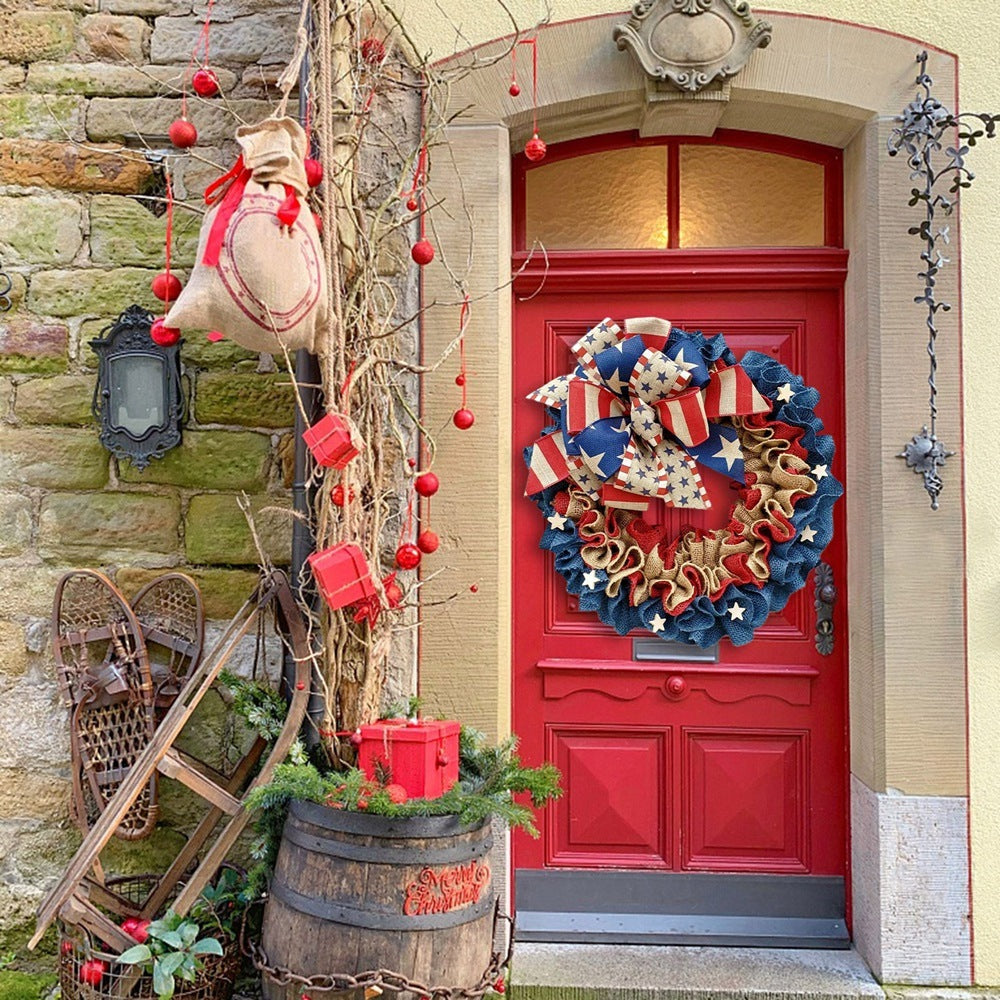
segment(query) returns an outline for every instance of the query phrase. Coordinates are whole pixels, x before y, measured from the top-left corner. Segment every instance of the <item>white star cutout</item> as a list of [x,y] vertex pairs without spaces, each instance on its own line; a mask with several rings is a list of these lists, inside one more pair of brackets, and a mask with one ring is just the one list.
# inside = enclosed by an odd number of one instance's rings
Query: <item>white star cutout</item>
[[800,542],[813,543],[815,539],[816,533],[815,529],[812,529],[810,525],[806,525],[800,532]]
[[663,631],[665,627],[666,621],[658,612],[649,622],[649,626],[654,633]]
[[743,618],[746,608],[734,601],[727,610],[731,620],[736,621],[736,620],[743,621]]
[[584,574],[583,581],[584,585],[589,589],[592,590],[596,588],[598,584],[598,572],[592,569]]
[[684,348],[681,348],[677,353],[673,359],[674,363],[680,368],[686,371],[694,370],[698,365],[695,363],[687,363],[684,359]]
[[722,438],[722,448],[711,457],[716,458],[721,458],[727,463],[727,471],[732,469],[733,463],[742,459],[743,455],[740,444],[738,439],[729,440]]
[[791,389],[790,383],[787,382],[779,387],[777,394],[777,399],[782,402],[790,402],[795,393]]
[[566,517],[557,512],[552,515],[548,516],[547,520],[552,528],[558,530],[564,530],[567,521]]
[[828,476],[827,464],[825,464],[814,466],[811,471],[816,480],[819,481]]

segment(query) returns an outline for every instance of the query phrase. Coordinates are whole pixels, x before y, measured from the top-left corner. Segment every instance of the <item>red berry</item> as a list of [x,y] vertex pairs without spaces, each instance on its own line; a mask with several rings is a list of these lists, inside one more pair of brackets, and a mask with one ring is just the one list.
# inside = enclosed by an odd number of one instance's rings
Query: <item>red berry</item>
[[281,224],[290,228],[294,225],[298,217],[300,209],[300,205],[296,194],[293,192],[286,196],[275,212]]
[[470,590],[473,594],[478,593],[478,584],[473,583],[475,584],[470,585]]
[[188,148],[195,145],[197,141],[197,131],[194,125],[184,118],[173,121],[168,130],[168,134],[171,141],[177,148]]
[[503,975],[496,980],[493,986],[495,992],[503,994],[505,991],[505,981]]
[[369,799],[365,796],[359,796],[357,803],[357,808],[360,810],[367,810],[369,803]]
[[408,458],[407,460],[408,466],[412,469],[416,467],[417,463],[416,459],[412,458]]
[[62,955],[70,955],[74,950],[74,944],[72,940],[67,938],[62,940],[60,944],[60,950]]
[[433,245],[427,239],[421,239],[411,247],[411,256],[415,263],[422,267],[427,265],[434,259],[435,253]]
[[387,785],[385,789],[391,801],[395,804],[400,804],[405,803],[408,799],[408,794],[406,790],[403,786],[394,783]]
[[152,323],[150,330],[150,336],[154,343],[166,347],[176,344],[180,338],[181,331],[179,329],[166,326],[164,318],[160,317]]
[[440,484],[438,477],[432,472],[427,472],[418,476],[415,481],[414,486],[417,493],[424,497],[428,497],[432,496],[438,491]]
[[411,543],[405,543],[397,549],[395,557],[396,564],[403,570],[411,570],[416,568],[419,564],[421,560],[421,551],[417,546]]
[[438,549],[440,542],[439,536],[433,531],[428,530],[421,533],[417,540],[417,544],[420,551],[426,554],[430,554],[434,552]]
[[512,97],[518,97],[521,91],[517,81],[513,79],[509,87],[509,92]]
[[455,377],[455,384],[458,386],[464,386],[467,380],[465,373],[461,373]]
[[544,141],[535,133],[527,143],[524,151],[527,158],[533,162],[538,162],[545,158],[547,147]]
[[165,302],[175,302],[181,291],[182,285],[176,275],[165,272],[160,272],[152,279],[151,288],[155,297]]
[[205,68],[201,68],[195,72],[192,78],[192,88],[198,96],[207,97],[211,97],[216,95],[219,91],[219,84],[216,74],[211,69]]
[[387,53],[384,43],[379,39],[372,36],[368,36],[361,41],[361,55],[365,62],[372,66],[378,66],[385,60]]
[[466,430],[472,427],[475,421],[475,417],[472,411],[463,408],[456,411],[453,416],[453,422],[456,427],[461,430]]
[[79,976],[80,981],[94,987],[99,986],[106,970],[106,966],[103,961],[96,959],[92,959],[80,965]]
[[349,741],[352,746],[356,748],[360,747],[363,740],[361,734],[359,730],[354,731],[349,738]]
[[406,207],[409,211],[413,212],[417,210],[419,206],[418,202],[416,198],[410,197],[406,203]]
[[140,944],[145,943],[148,938],[148,928],[151,921],[138,918],[130,917],[123,921],[121,925],[121,929]]
[[298,682],[296,685],[296,689],[300,691],[304,690],[305,688],[305,683],[303,682]]
[[323,166],[319,161],[313,158],[305,158],[304,164],[307,182],[310,188],[315,188],[322,182],[323,176]]

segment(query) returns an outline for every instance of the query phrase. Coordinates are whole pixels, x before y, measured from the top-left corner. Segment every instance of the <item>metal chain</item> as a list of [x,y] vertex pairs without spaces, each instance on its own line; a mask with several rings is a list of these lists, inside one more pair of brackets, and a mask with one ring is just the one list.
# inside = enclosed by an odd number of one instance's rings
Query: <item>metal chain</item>
[[501,911],[498,899],[495,907],[491,940],[496,944],[498,927],[506,923],[507,945],[505,951],[493,951],[489,964],[474,987],[428,986],[394,971],[383,969],[367,971],[355,974],[331,973],[306,976],[281,966],[271,965],[260,943],[247,941],[245,935],[245,918],[240,935],[240,944],[243,954],[250,958],[256,970],[271,982],[282,987],[291,985],[302,992],[303,997],[308,996],[307,991],[327,992],[363,989],[365,998],[374,997],[386,991],[393,993],[412,992],[421,1000],[478,1000],[490,992],[504,993],[504,978],[512,957],[514,942],[514,919]]

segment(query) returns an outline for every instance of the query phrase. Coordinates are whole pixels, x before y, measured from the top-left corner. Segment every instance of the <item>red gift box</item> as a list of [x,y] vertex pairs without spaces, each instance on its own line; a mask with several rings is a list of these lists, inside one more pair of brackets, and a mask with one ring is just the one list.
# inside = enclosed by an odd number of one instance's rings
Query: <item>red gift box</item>
[[389,782],[401,785],[410,798],[438,798],[458,781],[460,722],[422,720],[414,724],[400,719],[391,719],[360,727],[361,742],[358,751],[358,765],[370,780],[377,780],[381,773],[389,776]]
[[343,414],[329,412],[314,425],[303,432],[303,438],[316,460],[322,466],[342,469],[360,452],[360,448],[352,442],[349,422]]
[[360,548],[355,543],[343,542],[322,551],[312,553],[307,558],[322,595],[332,609],[339,609],[369,598],[376,593],[366,558]]

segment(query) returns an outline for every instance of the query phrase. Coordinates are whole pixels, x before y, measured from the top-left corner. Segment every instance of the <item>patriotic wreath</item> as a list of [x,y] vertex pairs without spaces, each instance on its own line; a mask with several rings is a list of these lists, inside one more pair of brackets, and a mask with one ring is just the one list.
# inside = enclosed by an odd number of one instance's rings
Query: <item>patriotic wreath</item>
[[[833,534],[832,509],[843,488],[830,472],[835,446],[814,411],[820,395],[778,361],[751,351],[738,363],[721,334],[711,338],[671,327],[664,319],[626,319],[624,332],[607,318],[573,345],[578,366],[527,396],[545,405],[553,423],[524,454],[529,471],[526,491],[546,517],[540,547],[551,551],[570,593],[578,594],[580,610],[592,610],[622,635],[641,626],[664,638],[708,647],[727,635],[734,645],[745,645],[771,612],[781,610],[793,593],[802,588]],[[737,492],[726,526],[713,532],[686,527],[674,538],[642,517],[653,502],[693,511],[711,506],[698,465],[717,470],[734,481]]]

